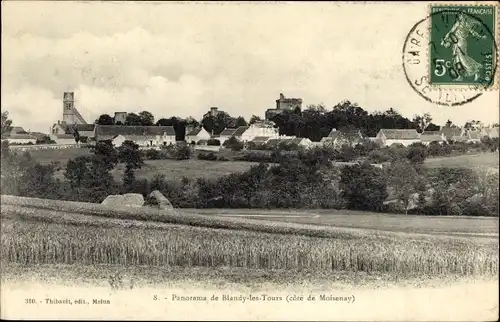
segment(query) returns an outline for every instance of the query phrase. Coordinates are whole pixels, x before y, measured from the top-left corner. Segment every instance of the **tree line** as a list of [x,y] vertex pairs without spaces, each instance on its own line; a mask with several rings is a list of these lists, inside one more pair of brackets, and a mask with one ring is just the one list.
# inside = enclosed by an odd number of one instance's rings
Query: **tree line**
[[[441,126],[432,122],[433,118],[428,112],[421,115],[414,115],[412,119],[406,118],[392,108],[382,112],[378,111],[371,113],[366,111],[356,103],[346,100],[339,103],[328,110],[322,105],[309,105],[303,110],[284,111],[274,116],[270,120],[275,122],[280,134],[284,135],[308,138],[313,141],[319,141],[330,133],[333,128],[341,131],[360,130],[364,136],[374,137],[380,129],[415,129],[419,132],[428,131],[438,131]],[[241,126],[246,126],[262,120],[259,116],[253,115],[248,122],[241,116],[234,117],[223,111],[218,111],[215,116],[208,112],[199,120],[191,116],[185,119],[179,117],[161,118],[156,121],[152,113],[144,111],[137,114],[128,112],[124,125],[141,125],[148,126],[152,125],[173,126],[180,141],[184,140],[186,128],[202,126],[208,132],[215,135],[219,134],[226,128],[235,128]],[[96,120],[96,124],[108,125],[115,124],[113,117],[104,113]],[[477,129],[483,126],[481,122],[473,120],[465,123],[464,127],[470,129]],[[449,119],[444,126],[457,127]]]
[[[393,153],[389,167],[375,167],[368,161],[338,167],[333,161],[332,150],[324,148],[316,148],[291,154],[286,152],[276,152],[274,163],[261,162],[253,166],[247,171],[225,175],[215,179],[185,177],[180,180],[172,180],[162,175],[157,175],[151,180],[136,178],[135,171],[144,165],[145,154],[141,152],[136,144],[129,140],[116,150],[108,140],[96,144],[90,156],[82,156],[69,160],[63,178],[54,178],[56,164],[42,165],[31,158],[29,151],[21,154],[9,150],[7,142],[2,144],[2,174],[1,185],[2,193],[22,196],[101,203],[108,195],[132,192],[148,196],[151,191],[158,190],[166,196],[176,208],[312,208],[348,209],[429,215],[458,215],[499,216],[498,172],[480,172],[469,169],[455,169],[449,168],[427,169],[423,167],[418,146],[411,147],[406,154]],[[120,181],[115,180],[110,172],[120,164],[125,168]],[[182,155],[189,146],[177,147],[173,152]]]

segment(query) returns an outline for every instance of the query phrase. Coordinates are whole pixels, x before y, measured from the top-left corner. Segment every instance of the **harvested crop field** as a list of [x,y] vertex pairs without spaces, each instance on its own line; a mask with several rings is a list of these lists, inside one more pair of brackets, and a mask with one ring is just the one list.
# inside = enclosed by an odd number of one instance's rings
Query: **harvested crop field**
[[361,211],[320,209],[312,210],[273,210],[251,209],[181,209],[184,213],[209,215],[260,220],[268,220],[326,226],[396,232],[445,235],[485,237],[498,239],[499,233],[499,217],[472,217],[462,216],[458,217],[446,216],[428,216],[374,213]]
[[498,272],[498,241],[492,240],[486,243],[476,238],[460,238],[441,236],[427,236],[358,229],[352,229],[246,219],[169,213],[143,209],[110,209],[99,205],[2,196],[2,260],[25,265],[54,264],[87,265],[134,265],[173,267],[222,267],[300,271],[387,273],[400,277],[422,275],[495,276]]
[[[151,209],[110,209],[97,204],[91,204],[2,196],[1,231],[2,294],[8,293],[9,297],[2,297],[2,307],[20,307],[24,317],[53,318],[52,310],[20,304],[26,297],[43,302],[47,296],[82,301],[89,305],[58,305],[57,314],[85,318],[124,318],[132,316],[147,319],[205,319],[211,317],[215,319],[260,318],[248,312],[261,312],[259,317],[282,319],[312,318],[305,311],[318,313],[316,319],[377,319],[387,320],[404,319],[453,320],[475,318],[480,314],[487,320],[497,313],[492,305],[498,302],[497,288],[499,267],[498,240],[444,235],[426,235],[402,232],[336,227],[175,212],[163,212]],[[288,295],[332,295],[348,298],[350,302],[308,301],[288,303]],[[213,302],[209,300],[214,294],[218,296],[266,296],[272,300]],[[173,296],[197,296],[208,300],[182,301],[174,300]],[[110,305],[93,305],[95,299],[109,301]],[[439,312],[428,311],[431,305],[439,305]],[[5,313],[1,317],[17,318]],[[200,312],[200,316],[185,312]],[[465,292],[467,296],[456,296]]]

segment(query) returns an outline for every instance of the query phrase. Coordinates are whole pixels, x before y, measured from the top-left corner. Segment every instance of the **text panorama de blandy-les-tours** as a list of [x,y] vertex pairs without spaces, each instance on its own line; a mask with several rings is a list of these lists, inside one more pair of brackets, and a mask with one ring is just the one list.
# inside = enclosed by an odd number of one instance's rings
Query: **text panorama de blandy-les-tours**
[[[152,300],[157,301],[165,300],[173,302],[238,302],[242,303],[253,302],[286,302],[290,303],[297,302],[333,302],[354,303],[356,299],[354,295],[345,296],[341,296],[329,294],[308,295],[294,294],[282,295],[278,296],[263,293],[261,294],[235,295],[222,293],[220,294],[213,294],[210,296],[188,296],[173,294],[165,297],[157,294],[153,295]],[[41,299],[25,298],[25,304],[40,305],[108,305],[113,303],[110,299],[95,298],[91,299],[75,298],[43,298]]]

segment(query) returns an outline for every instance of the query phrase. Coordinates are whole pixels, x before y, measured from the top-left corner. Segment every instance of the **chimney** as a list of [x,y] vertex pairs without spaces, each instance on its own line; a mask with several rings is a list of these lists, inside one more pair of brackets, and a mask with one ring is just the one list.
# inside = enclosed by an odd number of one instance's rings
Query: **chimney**
[[281,100],[285,99],[285,95],[284,97],[283,93],[280,93],[280,98]]

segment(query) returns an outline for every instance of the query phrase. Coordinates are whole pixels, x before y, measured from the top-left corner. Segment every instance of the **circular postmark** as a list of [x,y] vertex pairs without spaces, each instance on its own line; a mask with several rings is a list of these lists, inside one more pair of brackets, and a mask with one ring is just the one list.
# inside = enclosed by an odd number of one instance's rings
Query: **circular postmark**
[[495,41],[496,21],[496,10],[494,6],[484,7],[466,6],[452,7],[444,5],[440,7],[431,7],[431,13],[425,18],[416,23],[407,35],[402,51],[403,68],[407,81],[417,94],[429,102],[440,105],[449,106],[456,106],[466,104],[481,96],[483,92],[495,86],[495,77],[497,66],[497,46]]

